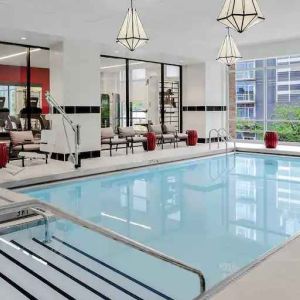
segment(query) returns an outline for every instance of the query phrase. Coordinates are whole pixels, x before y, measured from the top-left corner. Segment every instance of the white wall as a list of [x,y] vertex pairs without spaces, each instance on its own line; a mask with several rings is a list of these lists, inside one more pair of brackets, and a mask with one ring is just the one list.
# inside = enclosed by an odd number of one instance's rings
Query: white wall
[[198,107],[200,106],[207,111],[185,111],[183,113],[183,130],[196,129],[201,139],[207,139],[209,136],[209,131],[214,128],[226,127],[226,112],[222,111],[208,111],[209,107],[215,106],[219,107],[226,106],[226,73],[223,65],[222,65],[216,61],[208,61],[207,63],[188,65],[183,68],[183,106],[194,107]]
[[183,97],[184,101],[183,106],[200,106],[205,105],[206,84],[205,71],[207,66],[203,63],[199,64],[189,65],[183,67]]
[[[50,48],[50,91],[58,103],[63,106],[91,106],[100,107],[100,52],[97,45],[83,41],[77,41],[65,40],[64,42],[57,44]],[[80,151],[95,151],[100,149],[100,114],[94,113],[70,114],[70,118],[77,124],[81,125],[81,142]],[[51,115],[52,125],[52,136],[50,139],[53,145],[49,145],[49,150],[51,147],[51,152],[62,153],[69,153],[67,141],[65,135],[62,119],[59,115]],[[66,125],[70,142],[73,148],[74,140],[73,134],[68,125]]]

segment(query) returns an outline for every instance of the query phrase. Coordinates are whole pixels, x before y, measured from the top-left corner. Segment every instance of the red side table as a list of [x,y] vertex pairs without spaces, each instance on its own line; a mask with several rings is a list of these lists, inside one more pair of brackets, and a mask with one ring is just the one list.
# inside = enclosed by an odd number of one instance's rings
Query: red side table
[[277,145],[278,145],[279,137],[277,132],[273,131],[267,131],[265,134],[264,140],[266,148],[275,149],[276,149]]
[[149,151],[154,151],[156,147],[156,137],[155,133],[151,132],[150,132],[146,134],[145,133],[145,137],[147,137],[147,142],[144,142],[143,144],[144,150]]
[[0,168],[5,168],[8,162],[9,157],[8,156],[8,149],[6,143],[0,143]]
[[188,146],[196,146],[198,142],[198,134],[196,130],[188,130],[187,132],[188,136],[187,143]]

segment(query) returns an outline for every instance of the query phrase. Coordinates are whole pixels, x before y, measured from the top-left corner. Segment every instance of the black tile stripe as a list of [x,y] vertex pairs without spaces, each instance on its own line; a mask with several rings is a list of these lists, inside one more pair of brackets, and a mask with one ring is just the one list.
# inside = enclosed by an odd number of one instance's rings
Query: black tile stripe
[[0,249],[0,254],[2,255],[24,270],[31,274],[31,275],[35,277],[47,285],[60,294],[66,298],[71,300],[75,300],[75,299],[64,291],[62,290],[52,283],[35,272],[17,260]]
[[227,107],[225,106],[183,106],[183,111],[227,111]]
[[[99,157],[100,157],[100,150],[93,151],[81,152],[79,154],[80,159],[94,158]],[[51,159],[63,161],[67,161],[69,156],[69,154],[65,154],[53,152],[51,154]]]
[[26,297],[31,300],[37,300],[39,299],[35,297],[25,290],[20,286],[13,281],[2,273],[0,271],[0,278],[2,278],[4,280],[9,284],[16,289]]
[[117,269],[98,259],[79,249],[68,243],[64,241],[63,241],[57,237],[53,236],[53,240],[54,239],[59,242],[86,257],[96,262],[109,269],[122,276],[143,287],[165,299],[172,300],[174,300],[172,298],[155,289],[128,275]]
[[[83,114],[96,113],[100,113],[100,106],[62,106],[62,107],[68,115],[69,114]],[[54,115],[55,114],[59,114],[58,110],[55,107],[53,110]]]
[[101,298],[106,300],[110,300],[111,299],[98,291],[94,289],[80,280],[71,275],[60,268],[53,264],[49,261],[38,255],[26,247],[13,240],[11,240],[11,243],[15,244],[17,246],[26,251],[30,254],[33,255],[39,259],[43,260],[44,261],[48,264],[48,266],[63,274],[65,276],[69,278],[74,281],[88,290],[92,292]]
[[81,268],[87,272],[91,274],[105,282],[116,288],[135,299],[142,300],[144,300],[143,299],[124,288],[115,283],[99,274],[90,269],[74,260],[60,252],[46,244],[40,241],[35,238],[32,239],[32,240],[37,243],[51,251],[56,254],[59,255],[70,262]]

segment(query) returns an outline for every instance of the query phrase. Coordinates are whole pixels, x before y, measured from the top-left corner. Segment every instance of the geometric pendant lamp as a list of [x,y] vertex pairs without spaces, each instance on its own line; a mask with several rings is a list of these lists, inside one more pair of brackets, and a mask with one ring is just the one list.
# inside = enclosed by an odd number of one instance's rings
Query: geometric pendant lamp
[[242,57],[231,35],[230,34],[229,29],[228,27],[228,32],[219,51],[217,60],[222,63],[228,65],[226,66],[230,66],[236,63],[237,61],[238,60],[242,58]]
[[149,40],[144,30],[144,29],[137,12],[135,8],[133,8],[132,0],[131,1],[131,6],[128,10],[127,14],[122,25],[117,38],[116,41],[127,48],[131,51],[134,51],[136,48],[141,46],[145,44]]
[[241,33],[252,26],[260,22],[265,20],[265,19],[257,2],[257,0],[225,0],[224,5],[217,19],[220,22],[226,26],[234,29],[238,32]]

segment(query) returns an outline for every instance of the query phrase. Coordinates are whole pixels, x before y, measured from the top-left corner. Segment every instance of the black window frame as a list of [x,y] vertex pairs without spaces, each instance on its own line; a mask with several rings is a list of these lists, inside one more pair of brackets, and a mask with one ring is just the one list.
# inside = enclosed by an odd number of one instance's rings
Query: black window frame
[[161,83],[162,83],[160,99],[161,103],[161,110],[160,114],[162,124],[164,124],[165,117],[164,103],[165,92],[164,90],[165,70],[165,66],[174,66],[179,67],[179,86],[180,90],[179,99],[179,127],[181,132],[183,128],[182,99],[183,90],[182,92],[183,82],[182,84],[183,76],[183,66],[179,64],[174,64],[154,61],[139,59],[124,57],[101,54],[100,58],[120,59],[125,60],[126,76],[126,100],[125,98],[126,104],[126,126],[132,126],[132,121],[130,117],[130,78],[129,73],[130,61],[134,61],[141,62],[157,64],[161,66]]
[[38,49],[45,50],[49,51],[51,49],[47,47],[33,45],[17,43],[8,42],[4,41],[0,41],[0,44],[11,46],[16,46],[25,48],[27,50],[26,57],[26,104],[27,118],[27,122],[24,123],[27,124],[27,130],[31,130],[31,100],[30,102],[31,94],[31,86],[32,88],[31,81],[31,49]]

